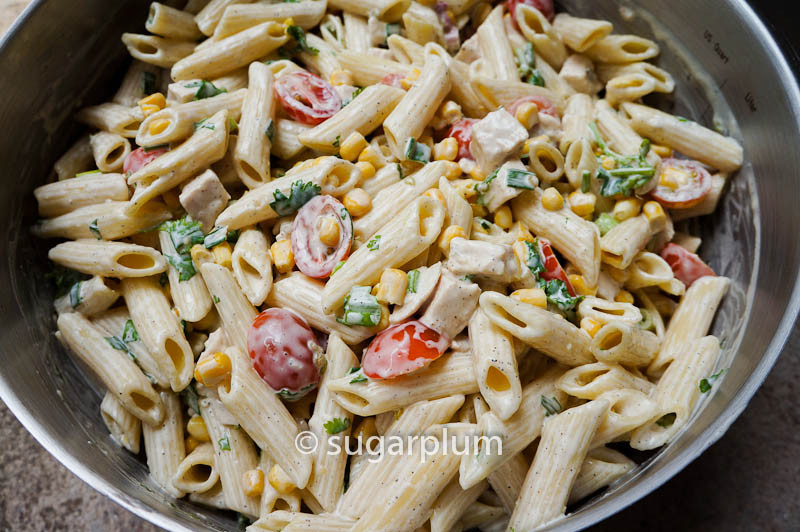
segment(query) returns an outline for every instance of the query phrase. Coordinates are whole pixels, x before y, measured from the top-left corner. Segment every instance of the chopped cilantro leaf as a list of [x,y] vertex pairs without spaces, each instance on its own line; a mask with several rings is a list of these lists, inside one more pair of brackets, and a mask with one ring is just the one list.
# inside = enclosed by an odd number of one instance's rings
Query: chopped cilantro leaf
[[70,287],[69,293],[70,303],[73,309],[78,307],[82,301],[81,291],[82,281],[78,281]]
[[324,423],[323,426],[328,434],[337,434],[349,428],[351,423],[349,418],[334,418]]
[[304,52],[315,56],[319,54],[319,50],[308,45],[305,33],[302,28],[296,25],[287,26],[286,33],[295,41],[297,45],[293,52]]
[[340,147],[341,141],[341,135],[337,135],[333,143],[332,144],[333,147],[338,148]]
[[320,194],[321,190],[320,186],[312,182],[305,182],[298,180],[291,184],[290,194],[288,197],[281,191],[277,189],[273,192],[274,201],[270,203],[270,207],[280,216],[286,216],[294,213],[314,197]]
[[616,164],[616,168],[609,170],[601,167],[598,171],[598,178],[603,182],[599,193],[603,196],[613,196],[617,195],[630,196],[634,189],[639,187],[650,181],[655,173],[654,167],[647,162],[646,157],[650,149],[650,141],[646,139],[642,141],[638,154],[631,156],[624,156],[611,151],[603,139],[595,123],[589,123],[589,128],[594,136],[595,142],[602,151],[604,156],[613,159]]
[[202,79],[201,81],[188,84],[184,87],[191,88],[198,87],[193,100],[200,100],[216,96],[227,92],[227,90],[223,88],[218,88],[212,83]]
[[94,219],[89,225],[89,229],[92,234],[98,239],[96,240],[102,240],[102,238],[98,225],[98,219]]
[[707,378],[701,379],[699,383],[699,390],[704,394],[711,390],[714,381],[716,381],[723,373],[727,371],[726,369],[723,369]]
[[271,143],[274,141],[275,129],[275,124],[273,119],[270,119],[267,126],[265,130],[265,134]]
[[197,272],[192,261],[191,257],[188,252],[175,255],[168,254],[164,255],[166,259],[179,273],[179,281],[187,281],[193,277]]
[[60,265],[54,264],[52,270],[45,275],[46,278],[52,281],[56,290],[56,298],[61,297],[69,293],[71,288],[77,283],[90,277],[90,276],[62,266]]
[[162,224],[159,229],[168,233],[173,245],[178,253],[188,252],[193,245],[203,242],[205,237],[203,233],[201,224],[192,220],[188,216],[180,219],[167,221]]
[[543,87],[545,83],[543,78],[539,70],[535,68],[536,60],[534,48],[532,43],[527,43],[523,46],[515,49],[515,53],[517,61],[520,78],[527,83]]
[[381,235],[377,235],[371,239],[366,245],[369,250],[372,251],[376,251],[380,249],[380,247]]
[[412,137],[407,140],[404,152],[407,159],[422,163],[424,164],[430,162],[431,152],[430,147],[423,143],[417,142],[417,140]]
[[231,451],[230,442],[228,435],[227,434],[220,439],[219,438],[218,443],[220,450],[227,451]]
[[524,241],[527,248],[526,266],[527,265],[534,277],[538,278],[539,274],[545,271],[545,265],[538,250],[538,246],[536,244],[529,241]]
[[548,301],[563,312],[572,311],[578,303],[582,300],[582,296],[570,296],[565,281],[558,279],[553,279],[548,281],[540,280],[540,286],[545,292]]
[[217,304],[220,303],[221,300],[220,299],[217,295],[213,295],[213,302]]
[[133,321],[129,319],[126,322],[124,326],[122,336],[122,340],[126,343],[134,342],[139,341],[139,337],[138,332]]

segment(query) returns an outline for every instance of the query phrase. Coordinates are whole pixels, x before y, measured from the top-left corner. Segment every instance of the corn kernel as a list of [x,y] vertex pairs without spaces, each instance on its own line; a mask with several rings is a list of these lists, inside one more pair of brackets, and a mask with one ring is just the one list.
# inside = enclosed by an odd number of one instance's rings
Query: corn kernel
[[351,72],[347,70],[337,69],[330,74],[329,80],[331,85],[335,86],[348,85],[352,85],[353,81]]
[[329,247],[333,247],[339,244],[341,233],[337,219],[333,216],[327,215],[320,218],[318,222],[318,234],[321,243]]
[[616,161],[611,157],[607,156],[603,156],[601,159],[601,165],[604,169],[609,170],[613,170],[616,166]]
[[147,117],[161,110],[157,105],[151,104],[140,104],[139,106],[143,116]]
[[628,198],[626,199],[618,200],[614,206],[612,212],[613,216],[617,221],[621,222],[638,215],[640,211],[642,203],[641,201],[635,198]]
[[294,268],[295,262],[290,240],[286,239],[272,244],[270,251],[272,257],[272,261],[279,273],[287,273]]
[[632,293],[628,291],[623,289],[618,292],[614,299],[617,302],[634,304],[634,297]]
[[465,238],[465,232],[463,228],[457,225],[451,225],[443,231],[439,239],[439,246],[445,256],[449,255],[450,244],[453,239],[458,237]]
[[547,301],[545,293],[541,288],[528,288],[526,289],[520,289],[511,293],[510,297],[525,303],[541,308],[547,308]]
[[193,437],[191,436],[186,437],[184,442],[185,448],[186,453],[188,454],[195,450],[201,443]]
[[190,254],[194,265],[198,268],[203,264],[207,262],[214,262],[214,256],[210,250],[206,249],[204,245],[200,244],[196,244],[190,249]]
[[653,143],[651,146],[651,150],[655,153],[662,158],[669,158],[673,156],[673,150],[666,146],[658,144]]
[[371,199],[368,193],[364,190],[360,188],[354,188],[346,193],[343,199],[343,203],[352,216],[359,217],[364,215],[370,211],[372,206]]
[[588,286],[583,276],[576,274],[568,275],[568,279],[578,295],[587,296],[591,296],[595,295],[597,288]]
[[481,205],[477,203],[469,203],[474,217],[483,217],[487,216],[488,212],[485,206]]
[[457,140],[452,137],[447,137],[435,145],[433,151],[434,159],[438,161],[441,160],[454,161],[458,155],[459,145]]
[[582,217],[591,215],[594,212],[596,204],[596,196],[590,192],[586,193],[576,190],[569,194],[568,201],[570,208],[575,214]]
[[362,176],[362,182],[371,178],[375,175],[376,171],[375,167],[371,163],[364,161],[359,161],[354,165],[361,170]]
[[407,274],[402,270],[393,268],[384,270],[381,275],[377,296],[378,301],[382,303],[393,304],[398,305],[403,303],[404,298],[408,284]]
[[483,181],[488,177],[484,171],[476,164],[474,164],[468,173],[471,178],[476,180]]
[[431,188],[426,191],[423,195],[430,198],[434,199],[439,202],[446,207],[446,202],[444,196],[440,190],[436,188]]
[[511,209],[507,205],[503,205],[497,209],[494,214],[494,223],[502,229],[507,230],[511,228],[513,224],[513,219]]
[[515,113],[515,117],[522,126],[526,129],[530,129],[538,123],[538,106],[532,102],[523,102],[517,109]]
[[461,168],[458,163],[449,161],[445,163],[446,168],[444,176],[450,181],[460,178],[462,174]]
[[158,135],[164,132],[171,124],[170,120],[166,119],[154,119],[149,125],[148,131],[150,135]]
[[288,495],[297,488],[296,487],[290,478],[278,464],[274,464],[269,471],[268,478],[270,484],[280,493],[284,495]]
[[414,82],[418,79],[422,72],[416,67],[411,70],[411,71],[408,75],[401,80],[401,85],[404,90],[408,90],[412,87]]
[[136,102],[140,105],[154,105],[161,109],[166,108],[166,100],[163,94],[159,92],[156,92],[145,97]]
[[453,100],[447,100],[439,107],[439,114],[447,123],[451,124],[456,121],[463,117],[461,106]]
[[371,164],[376,170],[384,166],[383,160],[374,147],[368,146],[362,150],[358,157],[358,162],[367,162]]
[[588,336],[594,337],[597,332],[602,328],[603,324],[596,320],[592,318],[588,317],[581,318],[580,328],[585,331],[590,335]]
[[381,331],[389,327],[389,318],[390,314],[388,304],[386,303],[380,303],[381,311],[381,316],[379,321],[377,325],[371,328],[376,331]]
[[246,497],[260,496],[263,492],[265,485],[264,473],[259,469],[252,469],[243,473],[242,481],[243,485],[243,491]]
[[[175,189],[171,189],[166,191],[162,195],[162,199],[168,208],[172,209],[176,209],[181,206],[178,193]],[[149,204],[145,204],[146,207]]]
[[229,243],[225,241],[213,247],[212,250],[216,263],[220,265],[229,269],[232,268],[232,249]]
[[211,388],[215,387],[230,378],[231,368],[231,362],[229,358],[225,353],[217,352],[212,356],[208,356],[200,359],[197,364],[194,372],[196,380],[200,382],[207,387]]
[[351,162],[356,160],[360,154],[368,145],[367,141],[361,133],[354,130],[346,139],[342,141],[339,150],[341,157]]
[[206,442],[210,441],[210,438],[205,421],[200,415],[193,415],[187,423],[186,428],[187,432],[193,437],[200,442]]
[[642,208],[642,212],[651,224],[658,224],[666,222],[666,215],[662,206],[658,202],[654,201],[647,201]]
[[541,202],[545,209],[552,211],[556,211],[562,209],[564,201],[562,196],[556,189],[551,187],[545,190],[542,196]]
[[534,237],[526,227],[520,222],[516,222],[512,227],[509,233],[512,235],[515,241],[525,241],[534,242]]

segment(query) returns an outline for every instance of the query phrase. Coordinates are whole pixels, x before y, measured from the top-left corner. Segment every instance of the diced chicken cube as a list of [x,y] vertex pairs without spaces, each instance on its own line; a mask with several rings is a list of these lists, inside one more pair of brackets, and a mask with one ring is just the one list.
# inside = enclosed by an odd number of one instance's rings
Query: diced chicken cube
[[573,54],[567,58],[562,67],[559,76],[577,91],[583,93],[593,95],[602,89],[603,85],[598,79],[595,71],[593,61],[586,56],[579,54]]
[[214,227],[214,223],[219,214],[224,210],[229,200],[230,196],[215,173],[209,169],[189,182],[183,189],[179,197],[179,201],[191,218],[202,224],[204,232],[208,232]]
[[421,322],[452,339],[466,327],[472,314],[477,307],[481,289],[477,284],[462,277],[460,278],[444,268],[442,272],[433,298],[420,319]]
[[484,278],[507,283],[511,282],[519,277],[519,268],[515,254],[511,246],[460,238],[455,238],[451,241],[449,255],[446,265],[447,269],[457,276],[476,275]]
[[538,184],[538,179],[533,173],[528,171],[519,159],[514,159],[503,164],[497,171],[497,176],[488,183],[488,189],[481,192],[482,195],[480,200],[490,212],[493,212],[506,202],[516,197],[525,190],[533,190]]
[[523,145],[528,136],[527,132],[515,117],[503,108],[488,114],[473,126],[470,150],[478,166],[488,175],[509,158],[518,158]]
[[414,287],[414,291],[408,291],[405,296],[403,304],[395,307],[389,319],[391,324],[401,323],[409,318],[420,309],[425,302],[431,297],[438,283],[441,273],[441,263],[438,262],[429,267],[423,267],[417,268],[418,276]]
[[171,105],[186,103],[194,100],[195,95],[202,81],[198,79],[194,79],[192,80],[185,80],[169,84],[167,92],[167,102]]

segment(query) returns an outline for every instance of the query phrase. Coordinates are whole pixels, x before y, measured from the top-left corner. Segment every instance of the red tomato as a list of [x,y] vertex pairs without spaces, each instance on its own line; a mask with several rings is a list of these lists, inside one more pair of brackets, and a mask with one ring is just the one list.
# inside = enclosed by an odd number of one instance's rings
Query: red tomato
[[315,388],[320,379],[320,372],[317,363],[321,360],[322,350],[318,344],[316,336],[306,321],[299,315],[289,310],[278,308],[271,308],[264,311],[255,318],[248,332],[248,350],[254,369],[271,388],[285,399],[296,400]]
[[401,81],[406,77],[401,74],[388,74],[379,82],[382,84],[387,85],[402,89],[402,85]]
[[444,335],[416,320],[391,326],[378,334],[372,341],[362,359],[362,367],[364,374],[371,378],[382,379],[394,378],[423,368],[441,356],[450,344],[450,340]]
[[671,267],[676,278],[685,284],[688,289],[697,279],[707,276],[716,276],[715,272],[699,258],[699,256],[689,251],[677,244],[669,242],[661,251],[660,255]]
[[[298,269],[306,275],[316,278],[323,278],[329,276],[340,261],[344,260],[348,255],[351,247],[353,236],[353,229],[352,220],[344,205],[330,195],[316,196],[307,202],[298,212],[293,223],[291,239],[292,249]],[[327,245],[320,240],[320,225],[330,220],[337,224],[339,229],[338,243],[332,246]]]
[[516,11],[518,4],[527,5],[537,9],[551,22],[554,20],[554,4],[553,0],[508,0],[508,9],[511,14],[515,27],[517,27],[516,20]]
[[285,75],[279,78],[275,83],[275,91],[281,104],[289,116],[295,120],[310,125],[317,125],[337,113],[341,108],[341,100],[338,94],[328,82],[313,74],[304,71]]
[[470,150],[472,135],[472,127],[480,120],[469,118],[463,118],[453,123],[444,136],[445,137],[453,137],[458,141],[459,149],[457,160],[464,158],[471,159],[473,158]]
[[569,293],[573,298],[577,294],[569,281],[565,272],[554,253],[548,239],[537,238],[538,250],[546,271],[540,273],[540,277],[547,281],[555,279],[562,280],[565,284]]
[[539,113],[547,114],[554,117],[559,118],[558,108],[546,98],[537,96],[526,96],[518,99],[511,103],[508,110],[510,114],[515,115],[518,108],[522,103],[531,102],[536,103]]
[[[655,178],[657,184],[651,195],[664,206],[674,209],[684,209],[697,205],[706,197],[711,188],[711,177],[708,171],[696,161],[670,158],[662,160]],[[673,186],[662,184],[662,180],[673,184]]]
[[129,153],[124,162],[123,167],[123,171],[126,175],[135,173],[141,168],[145,166],[155,159],[168,151],[166,148],[146,149],[141,147]]

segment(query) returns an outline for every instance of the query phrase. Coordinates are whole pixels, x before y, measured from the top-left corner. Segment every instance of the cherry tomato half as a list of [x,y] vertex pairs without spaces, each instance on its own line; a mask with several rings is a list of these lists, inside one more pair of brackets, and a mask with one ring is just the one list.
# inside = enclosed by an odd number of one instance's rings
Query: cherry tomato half
[[402,89],[402,85],[401,81],[406,77],[401,74],[394,74],[389,74],[384,77],[380,82],[382,84],[391,86]]
[[554,4],[553,0],[508,0],[508,9],[514,22],[515,27],[517,27],[516,18],[516,10],[519,5],[527,5],[539,10],[551,23],[554,18]]
[[571,297],[575,297],[576,293],[567,276],[564,270],[561,266],[548,240],[540,238],[537,240],[539,253],[546,271],[540,273],[540,277],[546,281],[558,279],[564,282]]
[[124,162],[123,167],[123,171],[126,175],[134,173],[168,151],[166,148],[146,149],[141,147],[129,153]]
[[275,83],[275,91],[282,106],[290,117],[295,120],[310,125],[317,125],[337,113],[341,108],[341,100],[338,94],[328,82],[313,74],[303,71],[281,76]]
[[362,367],[364,374],[371,378],[382,379],[391,379],[423,368],[441,356],[450,344],[450,339],[444,335],[416,320],[391,326],[378,334],[372,341],[362,359]]
[[[352,220],[344,205],[330,195],[316,196],[307,202],[298,212],[293,223],[291,239],[292,249],[298,269],[305,274],[314,278],[323,278],[329,276],[338,263],[347,257],[351,247],[353,236]],[[335,225],[333,241],[324,242],[321,230],[332,231]]]
[[473,159],[470,148],[472,137],[472,127],[480,120],[469,118],[462,118],[452,124],[450,128],[446,132],[444,137],[453,137],[458,141],[459,149],[457,159],[458,160],[462,158]]
[[254,320],[248,332],[248,350],[254,369],[269,386],[282,397],[289,400],[296,400],[315,388],[320,379],[320,372],[318,364],[322,363],[322,350],[313,331],[305,320],[294,312],[280,308],[270,308],[259,314]]
[[510,114],[515,115],[517,110],[522,103],[531,102],[536,104],[539,113],[547,114],[556,118],[559,118],[558,108],[550,101],[546,98],[538,96],[526,96],[518,99],[511,103],[508,110]]
[[708,171],[696,161],[670,158],[662,160],[655,177],[657,185],[652,192],[652,196],[665,206],[674,209],[685,209],[696,205],[704,199],[711,189],[711,177]]
[[677,244],[669,242],[661,251],[660,255],[671,267],[676,278],[682,282],[689,288],[697,279],[707,276],[716,276],[715,272],[696,255]]

